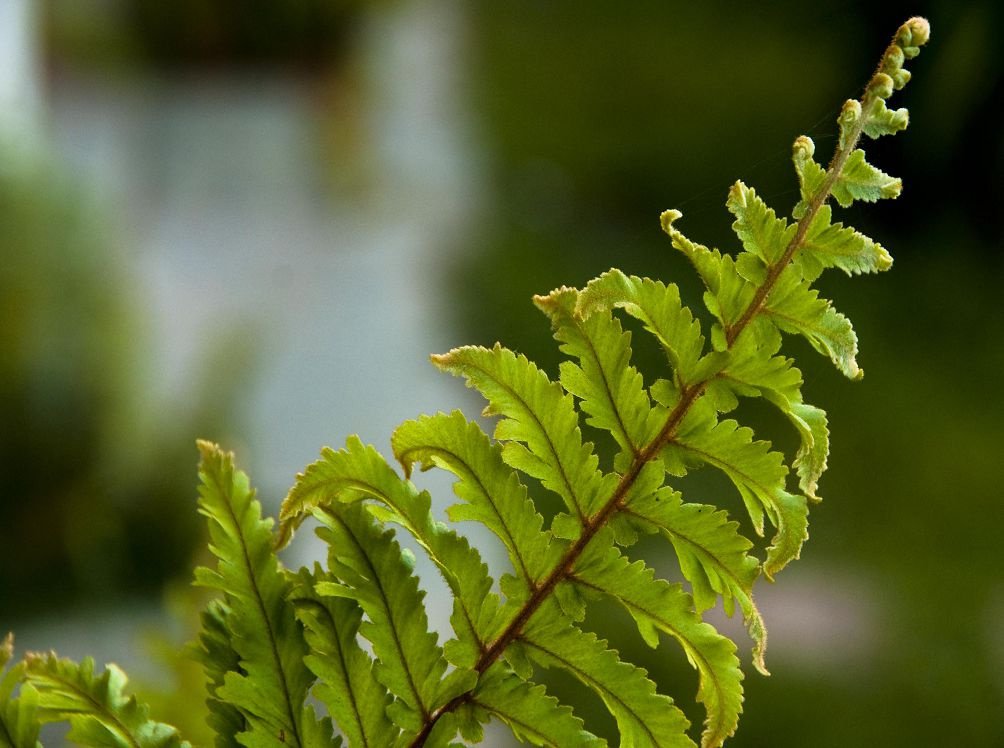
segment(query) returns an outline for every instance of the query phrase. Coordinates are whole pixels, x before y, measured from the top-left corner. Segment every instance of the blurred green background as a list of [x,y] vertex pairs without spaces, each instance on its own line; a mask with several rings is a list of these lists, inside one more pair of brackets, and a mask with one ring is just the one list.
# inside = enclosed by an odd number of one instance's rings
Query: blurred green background
[[[505,343],[555,371],[558,352],[530,295],[584,282],[611,266],[680,283],[687,301],[700,304],[694,275],[658,228],[661,210],[680,208],[682,231],[705,244],[734,249],[723,199],[731,182],[741,177],[781,212],[797,200],[789,147],[796,134],[810,134],[825,161],[842,101],[859,93],[893,30],[912,13],[929,16],[934,32],[896,104],[912,111],[909,131],[867,145],[873,161],[905,182],[900,200],[843,211],[842,219],[883,243],[896,259],[892,272],[879,277],[826,276],[820,286],[859,331],[864,381],[850,384],[796,340],[791,347],[807,377],[806,398],[829,411],[833,448],[803,558],[758,594],[771,636],[769,679],[751,672],[736,746],[1004,746],[1004,553],[992,534],[1001,521],[1002,399],[993,386],[1004,364],[999,173],[1004,172],[1004,135],[993,113],[1001,101],[1003,7],[995,2],[765,4],[583,1],[472,3],[402,0],[373,3],[312,0],[250,7],[224,1],[53,2],[29,14],[40,116],[11,137],[0,173],[0,513],[0,626],[52,634],[46,620],[70,615],[67,601],[156,608],[161,586],[185,579],[201,539],[193,508],[195,434],[234,445],[273,508],[297,468],[352,430],[383,445],[394,423],[426,410],[479,406],[460,386],[426,371],[423,353],[462,343]],[[652,674],[698,724],[693,673],[673,649],[647,650],[619,612],[598,606],[587,623]],[[592,730],[616,736],[600,705],[574,685],[556,677],[549,687],[572,701]],[[692,499],[736,506],[726,484],[698,473],[685,485]],[[784,449],[793,442],[776,417],[754,406],[743,416]],[[638,550],[670,577],[674,559],[657,543]],[[638,355],[658,367],[656,351],[637,336]],[[55,643],[72,653],[92,642],[69,638]],[[100,632],[104,617],[83,619]]]

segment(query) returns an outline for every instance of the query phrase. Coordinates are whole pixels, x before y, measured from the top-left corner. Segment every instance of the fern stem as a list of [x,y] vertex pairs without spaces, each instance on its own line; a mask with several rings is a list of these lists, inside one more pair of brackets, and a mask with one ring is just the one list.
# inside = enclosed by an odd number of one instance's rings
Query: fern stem
[[[581,535],[569,548],[551,573],[533,592],[518,613],[499,636],[484,652],[474,668],[480,674],[484,673],[520,635],[524,627],[543,602],[547,600],[558,584],[570,578],[575,565],[594,537],[620,508],[645,465],[656,457],[671,440],[680,424],[717,374],[684,387],[681,391],[679,401],[669,414],[661,430],[651,442],[640,450],[636,449],[631,465],[623,474],[610,498],[594,516],[584,517]],[[872,109],[880,99],[875,90],[876,77],[882,72],[879,68],[870,80],[860,101],[861,113],[837,148],[827,168],[826,177],[807,205],[794,234],[780,259],[768,267],[767,275],[742,315],[725,330],[727,348],[731,348],[740,335],[758,315],[781,275],[804,245],[809,229],[819,211],[825,204],[849,157],[856,147]],[[473,692],[469,691],[456,697],[430,714],[409,748],[422,748],[440,717],[473,699]],[[894,39],[890,47],[897,45]]]

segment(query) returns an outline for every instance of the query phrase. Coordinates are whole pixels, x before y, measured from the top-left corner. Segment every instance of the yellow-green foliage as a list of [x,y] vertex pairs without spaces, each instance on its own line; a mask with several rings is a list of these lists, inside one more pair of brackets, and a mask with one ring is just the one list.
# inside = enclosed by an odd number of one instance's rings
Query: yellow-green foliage
[[[220,746],[297,746],[438,747],[480,741],[487,721],[499,719],[521,740],[541,746],[597,746],[605,743],[533,679],[539,668],[564,669],[597,693],[616,721],[622,746],[693,746],[687,717],[646,675],[582,626],[588,603],[604,596],[623,606],[653,649],[667,639],[681,646],[697,673],[697,698],[706,711],[701,746],[719,746],[735,732],[742,709],[744,676],[734,643],[702,618],[720,599],[728,615],[740,610],[754,644],[752,666],[765,674],[766,631],[753,597],[759,575],[772,578],[800,555],[830,439],[824,412],[801,398],[802,374],[781,351],[783,333],[802,335],[851,380],[862,377],[852,324],[811,286],[825,268],[838,268],[849,274],[887,270],[893,261],[882,245],[833,220],[829,197],[841,205],[898,196],[901,183],[868,163],[858,141],[905,129],[908,112],[888,109],[885,101],[910,78],[903,65],[928,40],[928,22],[914,17],[900,28],[860,100],[843,106],[837,150],[826,168],[814,160],[814,144],[806,136],[795,140],[794,160],[802,194],[789,219],[778,215],[749,187],[737,181],[726,200],[742,249],[733,255],[693,243],[678,230],[679,211],[664,212],[661,225],[703,278],[712,325],[705,331],[674,285],[609,270],[581,289],[561,288],[536,298],[567,358],[554,382],[530,360],[503,347],[462,347],[432,358],[437,367],[463,378],[487,399],[486,416],[498,418],[492,439],[460,412],[424,416],[399,426],[391,443],[404,475],[355,436],[339,451],[328,449],[299,476],[281,507],[277,534],[262,513],[245,476],[219,448],[202,442],[200,511],[208,518],[215,569],[198,569],[197,580],[221,594],[204,614],[199,653],[207,675],[207,714]],[[147,709],[121,693],[125,677],[113,666],[97,677],[89,661],[80,667],[53,657],[31,656],[3,680],[0,738],[15,746],[35,746],[38,720],[69,718],[72,738],[85,745],[179,745],[175,730],[147,718]],[[448,511],[452,522],[481,522],[503,542],[513,568],[495,584],[478,552],[455,528],[433,517],[430,496],[408,480],[415,466],[452,472],[458,503]],[[718,469],[736,486],[757,535],[773,532],[763,556],[722,508],[685,501],[671,481],[702,465]],[[441,645],[429,625],[412,557],[394,538],[400,528],[411,535],[440,571],[453,597],[452,639]],[[789,419],[801,442],[790,460],[728,415],[742,398],[763,397]],[[310,516],[328,547],[327,565],[291,573],[274,554]],[[661,534],[675,549],[686,585],[664,581],[626,550],[643,534]],[[620,312],[635,317],[665,350],[668,366],[651,381],[631,365],[631,335],[621,327]],[[557,494],[566,509],[547,524],[538,511],[528,487]],[[613,436],[614,454],[603,454],[583,436],[581,421]]]

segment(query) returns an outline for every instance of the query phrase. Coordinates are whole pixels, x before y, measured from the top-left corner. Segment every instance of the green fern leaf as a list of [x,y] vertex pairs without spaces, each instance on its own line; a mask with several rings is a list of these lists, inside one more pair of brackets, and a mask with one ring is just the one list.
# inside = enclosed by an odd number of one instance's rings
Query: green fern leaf
[[643,323],[646,329],[655,336],[667,355],[679,382],[684,385],[702,378],[708,374],[707,367],[701,367],[701,356],[704,345],[700,324],[682,304],[677,286],[634,276],[627,276],[618,270],[612,269],[590,282],[580,294],[574,313],[581,318],[590,318],[595,312],[620,308]]
[[[684,474],[689,464],[707,464],[718,468],[727,475],[740,493],[757,533],[763,535],[763,517],[765,513],[778,530],[767,553],[763,569],[769,578],[798,556],[803,542],[807,537],[807,505],[804,497],[791,494],[784,488],[787,471],[781,454],[770,450],[770,442],[754,441],[752,431],[733,420],[718,421],[711,405],[699,403],[691,409],[680,429],[663,450],[663,459],[669,472],[673,474]],[[670,400],[679,396],[665,387],[660,390],[660,397]]]
[[[909,123],[909,114],[907,109],[901,108],[893,110],[888,108],[884,101],[880,101],[863,125],[863,132],[870,137],[875,138],[884,135],[891,135],[906,129]],[[908,71],[903,71],[908,76]]]
[[902,189],[902,183],[900,179],[892,177],[867,162],[863,150],[857,149],[850,154],[832,188],[832,195],[842,207],[848,207],[856,200],[874,202],[878,200],[898,197]]
[[[712,345],[717,352],[725,351],[728,347],[724,332],[732,328],[748,309],[752,308],[757,284],[763,281],[766,276],[766,266],[754,253],[745,252],[737,259],[691,241],[676,228],[675,223],[681,216],[680,211],[670,210],[663,213],[661,218],[663,230],[670,236],[673,246],[686,255],[700,275],[707,289],[704,295],[705,305],[721,324],[712,329]],[[715,363],[700,379],[714,375],[728,361],[724,356],[713,357],[705,357]]]
[[782,259],[787,248],[795,235],[796,227],[782,218],[778,218],[773,210],[768,207],[753,189],[738,181],[730,190],[726,206],[735,217],[733,229],[742,242],[745,250],[759,258],[767,265],[773,265]]
[[815,144],[809,136],[800,136],[794,141],[792,157],[799,183],[801,199],[792,212],[794,218],[800,220],[804,217],[810,205],[818,195],[823,195],[828,179],[828,171],[814,160]]
[[521,635],[519,644],[529,658],[545,668],[557,667],[567,671],[600,696],[617,722],[621,748],[690,748],[694,745],[685,732],[690,723],[668,697],[658,693],[644,670],[620,660],[616,652],[607,648],[606,643],[591,633],[581,631],[570,623],[553,605],[547,605],[540,610]]
[[849,275],[885,271],[892,267],[892,258],[883,247],[866,236],[840,223],[832,224],[832,208],[824,205],[820,209],[808,229],[796,263],[803,277],[812,282],[826,268],[839,268]]
[[342,748],[343,743],[341,736],[335,735],[332,720],[328,717],[318,718],[311,707],[306,706],[304,711],[310,718],[305,718],[302,725],[304,744],[313,748]]
[[284,526],[294,526],[311,510],[364,499],[375,499],[379,504],[369,507],[369,512],[382,521],[396,522],[409,531],[429,554],[454,594],[455,602],[452,623],[458,639],[447,648],[454,664],[469,667],[480,653],[497,622],[498,598],[490,593],[491,580],[478,552],[463,538],[442,523],[434,520],[431,513],[431,500],[428,493],[418,491],[409,481],[401,479],[373,446],[366,446],[356,437],[349,437],[345,450],[324,449],[321,460],[312,464],[298,478],[283,504],[279,517]]
[[481,522],[505,544],[520,583],[510,577],[502,577],[501,588],[508,597],[521,602],[554,565],[556,552],[562,550],[549,532],[543,528],[543,520],[516,473],[503,462],[501,446],[492,443],[477,423],[469,422],[459,410],[447,415],[442,413],[405,422],[398,427],[392,436],[392,446],[396,457],[409,475],[414,463],[420,463],[423,470],[438,466],[453,473],[459,479],[454,485],[454,492],[465,502],[448,508],[450,520]]
[[799,488],[809,498],[819,502],[817,491],[819,478],[826,469],[829,449],[829,434],[826,413],[821,408],[801,402],[789,401],[787,414],[800,433],[801,444],[793,462],[799,481]]
[[802,376],[800,371],[792,365],[792,360],[775,354],[780,350],[781,338],[777,328],[761,317],[751,325],[749,332],[739,337],[732,346],[728,365],[708,387],[708,393],[721,413],[730,411],[737,406],[736,396],[763,397],[774,405],[788,418],[799,433],[800,445],[792,464],[799,478],[799,489],[810,499],[820,500],[816,494],[819,478],[826,468],[829,442],[826,415],[822,409],[803,403],[801,394]]
[[717,250],[692,241],[680,232],[674,223],[682,217],[682,213],[674,209],[663,211],[660,217],[662,229],[670,237],[672,246],[685,255],[692,264],[708,290],[712,293],[717,292],[718,287],[722,254]]
[[742,705],[742,675],[734,644],[701,619],[694,609],[692,599],[681,587],[655,578],[653,570],[640,561],[632,563],[613,546],[601,550],[589,550],[579,561],[569,577],[575,584],[615,599],[633,616],[646,643],[653,648],[659,645],[659,632],[670,635],[680,643],[700,677],[697,700],[705,705],[707,715],[702,742],[703,746],[718,746],[735,731]]
[[216,748],[228,748],[235,745],[237,735],[248,729],[247,721],[239,709],[222,698],[219,693],[228,672],[240,672],[240,656],[233,648],[226,621],[231,612],[221,600],[212,600],[201,614],[201,628],[199,636],[199,647],[196,651],[196,658],[202,665],[207,678],[208,704],[209,712],[207,722],[214,732]]
[[750,397],[765,396],[770,393],[787,401],[801,401],[802,372],[793,366],[794,360],[779,354],[782,342],[781,334],[776,326],[760,316],[751,323],[748,329],[734,341],[729,350],[729,361],[716,378],[708,383],[707,392],[719,412],[729,412],[738,405],[737,396]]
[[602,748],[607,743],[584,729],[582,721],[573,715],[571,708],[558,704],[558,700],[547,694],[543,686],[529,683],[499,667],[493,667],[482,676],[471,698],[472,704],[506,724],[518,739],[536,746],[546,746],[550,748],[564,748],[572,746],[584,748]]
[[0,645],[0,748],[36,748],[41,745],[38,741],[40,726],[38,715],[38,705],[39,695],[35,688],[29,684],[23,683],[25,663],[21,661],[10,668],[6,668],[13,655],[13,635],[8,633]]
[[580,399],[582,410],[588,415],[587,422],[594,427],[609,431],[621,448],[620,463],[629,464],[658,431],[666,416],[653,408],[641,376],[630,364],[630,334],[623,331],[619,322],[610,315],[577,313],[579,291],[561,287],[547,296],[534,296],[534,303],[549,316],[563,352],[578,359],[578,365],[569,361],[562,362],[560,382],[566,390]]
[[322,597],[315,592],[315,585],[327,578],[318,566],[312,575],[306,568],[300,570],[291,598],[296,609],[297,616],[305,625],[305,637],[312,651],[304,661],[318,679],[313,691],[339,726],[351,748],[377,748],[391,745],[399,732],[385,715],[390,699],[388,692],[374,677],[372,661],[356,641],[363,611],[356,602],[345,598]]
[[[620,510],[621,515],[645,532],[659,532],[673,544],[684,578],[690,583],[697,611],[702,612],[714,606],[721,595],[726,615],[732,616],[737,602],[754,643],[753,661],[758,670],[765,673],[766,627],[753,599],[753,585],[760,572],[760,563],[748,554],[753,544],[739,533],[739,524],[729,519],[727,513],[712,506],[684,502],[678,492],[666,487],[632,497]],[[661,471],[661,467],[652,464],[644,470]],[[649,480],[643,474],[638,483]]]
[[563,498],[570,513],[570,521],[553,523],[551,531],[560,536],[574,541],[584,520],[598,509],[605,497],[612,493],[617,480],[615,475],[603,475],[598,469],[598,460],[590,443],[583,443],[573,399],[531,362],[496,344],[493,349],[472,346],[455,349],[446,354],[431,357],[435,364],[449,373],[465,376],[469,386],[476,387],[489,402],[485,415],[503,415],[496,428],[495,438],[504,442],[503,459],[511,466],[542,481],[543,485]]
[[238,708],[247,720],[249,729],[236,738],[245,746],[283,744],[305,747],[302,722],[313,719],[312,709],[302,706],[313,677],[302,661],[308,651],[292,607],[286,599],[291,587],[282,573],[273,550],[272,521],[261,519],[261,510],[245,474],[235,469],[232,455],[207,442],[198,442],[202,454],[199,511],[208,518],[212,550],[219,560],[216,570],[203,567],[196,570],[196,583],[223,591],[229,613],[225,620],[232,648],[240,657],[240,670],[227,672],[216,696]]
[[389,717],[409,735],[416,735],[428,721],[433,710],[450,700],[442,698],[440,681],[447,668],[442,649],[437,645],[437,636],[429,631],[423,600],[425,593],[420,591],[413,570],[413,557],[403,551],[394,539],[393,530],[382,531],[360,503],[317,510],[316,515],[324,525],[317,533],[329,544],[329,570],[339,581],[320,581],[314,587],[320,596],[344,597],[357,601],[368,619],[360,624],[359,633],[372,643],[377,662],[374,671],[377,678],[397,699],[388,710]]
[[77,664],[50,653],[46,655],[28,655],[25,676],[38,693],[38,716],[44,722],[69,720],[70,728],[66,738],[80,745],[104,748],[189,748],[189,743],[182,741],[175,728],[149,719],[147,706],[122,693],[128,679],[116,665],[108,665],[102,674],[95,675],[93,660],[88,658]]
[[817,351],[829,357],[837,368],[850,379],[859,379],[864,375],[856,361],[857,349],[857,337],[848,319],[834,309],[830,302],[819,297],[819,293],[798,277],[793,268],[781,274],[774,290],[764,304],[763,311],[782,331],[803,335]]
[[[832,225],[832,209],[824,204],[818,210],[801,241],[796,259],[796,263],[807,280],[814,280],[824,268],[837,267],[849,274],[887,270],[892,266],[892,258],[882,246],[863,235],[838,223]],[[745,249],[770,266],[781,260],[796,235],[796,226],[779,217],[758,197],[753,189],[738,181],[730,192],[727,207],[737,217],[732,227],[743,243]],[[749,279],[759,282],[763,279]]]

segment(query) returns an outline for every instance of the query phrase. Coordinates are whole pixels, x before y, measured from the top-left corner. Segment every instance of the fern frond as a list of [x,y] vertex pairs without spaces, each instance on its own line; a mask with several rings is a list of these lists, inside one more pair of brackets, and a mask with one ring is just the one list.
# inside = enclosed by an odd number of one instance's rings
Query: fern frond
[[40,725],[38,710],[39,695],[35,688],[24,681],[25,664],[22,660],[10,668],[6,667],[13,657],[14,649],[13,635],[9,632],[0,645],[0,748],[36,748],[41,745],[38,740]]
[[585,518],[598,509],[603,499],[616,483],[616,477],[599,472],[597,458],[590,443],[583,443],[573,399],[532,362],[496,344],[493,349],[472,346],[455,349],[446,354],[431,357],[434,363],[449,373],[465,377],[469,386],[477,388],[489,402],[484,415],[503,415],[496,428],[495,438],[503,442],[503,458],[507,464],[540,480],[545,487],[561,496],[569,510],[569,521],[556,521],[551,528],[556,535],[572,540],[577,537]]
[[357,602],[368,619],[360,624],[359,633],[372,643],[377,662],[374,671],[377,678],[397,699],[388,707],[388,714],[401,729],[412,735],[418,733],[436,708],[449,701],[456,694],[444,692],[441,680],[448,666],[435,634],[430,632],[423,600],[425,593],[420,590],[412,568],[413,558],[402,550],[395,540],[393,531],[380,529],[360,503],[317,510],[316,516],[324,524],[317,532],[329,545],[329,570],[338,581],[319,581],[314,588],[320,596],[346,597]]
[[296,609],[297,616],[305,626],[305,637],[312,651],[304,661],[318,679],[312,691],[327,709],[346,737],[350,748],[376,748],[392,745],[399,732],[385,715],[391,699],[386,689],[376,679],[373,672],[373,661],[359,645],[356,639],[362,617],[362,609],[355,601],[344,598],[322,597],[314,590],[319,581],[331,581],[317,566],[313,574],[305,568],[300,570],[291,598]]
[[560,382],[564,389],[578,398],[591,426],[610,432],[622,450],[617,459],[626,466],[658,431],[664,416],[652,406],[640,374],[630,363],[631,351],[631,335],[623,331],[618,320],[610,315],[593,315],[587,319],[576,314],[579,298],[578,290],[563,287],[546,296],[534,296],[534,303],[549,316],[562,351],[578,360],[578,365],[569,361],[561,362]]
[[[807,537],[807,503],[806,498],[789,493],[785,488],[786,469],[781,453],[771,451],[769,442],[753,440],[753,431],[730,419],[719,422],[710,404],[700,402],[692,408],[678,431],[663,449],[662,458],[670,474],[683,475],[691,464],[706,464],[718,468],[730,479],[740,494],[757,533],[763,535],[765,513],[777,530],[764,565],[764,573],[770,577],[799,555],[802,544]],[[659,396],[667,402],[679,402],[679,395],[669,387],[662,387]]]
[[[483,649],[497,619],[498,598],[490,592],[491,580],[478,552],[462,537],[431,516],[431,497],[425,492],[419,492],[409,481],[401,479],[373,446],[366,446],[356,437],[350,437],[344,450],[325,449],[320,460],[309,466],[290,491],[280,511],[281,522],[287,527],[299,524],[308,511],[363,499],[373,499],[378,503],[369,507],[369,512],[382,521],[396,522],[409,531],[422,546],[439,569],[454,595],[454,614],[451,620],[458,638],[446,648],[454,664],[470,667]],[[281,533],[288,537],[290,530]]]
[[448,508],[451,521],[479,521],[495,534],[507,548],[519,581],[502,578],[500,587],[510,600],[524,600],[553,566],[560,547],[549,531],[543,528],[543,520],[516,472],[503,463],[501,446],[492,442],[477,423],[469,422],[459,410],[447,415],[442,413],[405,422],[396,429],[392,437],[394,454],[409,476],[414,464],[419,463],[423,470],[436,466],[449,471],[458,478],[453,491],[465,502]]
[[518,646],[532,661],[546,668],[557,667],[566,671],[592,690],[600,697],[616,720],[622,748],[660,748],[693,747],[693,743],[685,732],[690,723],[669,697],[658,693],[644,670],[621,660],[616,652],[607,648],[604,641],[575,627],[552,604],[542,608],[520,636]]
[[116,665],[108,665],[101,675],[94,674],[94,661],[86,658],[79,665],[67,659],[60,659],[54,653],[44,654],[30,654],[26,660],[26,679],[38,693],[38,716],[42,722],[69,721],[70,727],[66,737],[80,745],[104,748],[190,748],[190,744],[182,740],[174,727],[149,719],[147,706],[123,692],[128,679]]
[[656,578],[653,570],[640,561],[631,562],[612,546],[600,552],[598,544],[579,559],[569,577],[573,583],[587,590],[605,595],[619,602],[633,617],[644,640],[653,648],[659,646],[659,632],[672,636],[683,648],[689,661],[698,671],[700,678],[697,700],[705,705],[707,715],[702,742],[704,746],[717,746],[734,733],[742,708],[742,675],[734,644],[701,619],[694,609],[693,600],[681,587]]
[[788,401],[786,410],[782,405],[783,410],[799,432],[801,439],[801,444],[792,464],[799,479],[799,487],[806,497],[817,502],[820,500],[816,493],[819,478],[826,469],[829,450],[829,433],[826,413],[821,408],[799,401]]
[[691,241],[682,234],[674,223],[683,215],[677,210],[667,210],[660,216],[663,229],[671,238],[672,245],[688,257],[707,288],[704,298],[705,305],[719,322],[712,330],[712,343],[715,351],[725,351],[730,344],[726,336],[727,331],[744,327],[749,322],[743,317],[756,307],[757,283],[764,283],[766,279],[763,264],[753,253],[745,252],[735,258]]
[[584,730],[582,721],[575,716],[570,708],[562,705],[553,697],[547,694],[543,686],[530,683],[496,665],[482,676],[471,698],[472,705],[505,723],[519,740],[538,746],[545,746],[549,748],[564,748],[569,745],[584,748],[603,748],[607,742]]
[[844,227],[842,223],[832,223],[832,208],[825,204],[819,210],[806,235],[804,246],[795,261],[799,271],[806,280],[813,282],[825,268],[837,268],[849,275],[884,271],[892,268],[892,258],[880,244],[849,227]]
[[829,444],[826,414],[822,409],[802,402],[802,375],[789,358],[776,354],[781,346],[781,337],[776,327],[761,318],[751,323],[751,333],[743,336],[734,343],[730,351],[729,363],[708,386],[707,394],[719,412],[729,412],[737,406],[737,396],[754,397],[761,396],[780,410],[791,422],[800,435],[800,445],[792,464],[799,478],[799,487],[806,497],[814,501],[820,500],[816,493],[818,480],[826,468]]
[[851,380],[860,379],[864,374],[857,364],[858,340],[849,320],[833,308],[832,303],[819,297],[819,293],[806,282],[798,277],[798,273],[793,268],[781,274],[773,291],[764,303],[763,312],[781,331],[801,335],[819,352],[829,357],[836,367]]
[[574,315],[585,320],[591,319],[596,312],[619,308],[641,321],[647,330],[654,335],[666,353],[678,382],[681,387],[700,380],[714,371],[718,357],[701,359],[705,340],[700,325],[689,309],[683,306],[677,286],[635,276],[628,276],[613,268],[589,283],[578,296]]
[[[652,480],[648,463],[661,458],[670,472],[683,472],[692,461],[712,464],[724,471],[737,487],[758,531],[762,532],[764,513],[779,528],[762,569],[769,577],[798,555],[807,534],[807,499],[786,491],[784,458],[735,421],[719,421],[716,413],[734,409],[737,397],[763,395],[785,413],[799,431],[802,443],[793,462],[802,491],[812,499],[827,457],[828,435],[824,412],[802,402],[800,373],[779,352],[780,331],[802,334],[851,378],[861,377],[856,361],[857,339],[848,321],[810,286],[824,266],[840,267],[849,273],[884,269],[890,262],[879,245],[831,223],[826,200],[870,199],[898,192],[898,182],[868,165],[855,151],[861,133],[878,134],[903,128],[905,117],[888,113],[883,100],[908,78],[900,63],[927,39],[927,21],[912,19],[900,30],[860,103],[844,106],[838,147],[828,169],[815,164],[811,140],[798,138],[793,155],[803,194],[789,225],[740,182],[733,190],[729,204],[744,251],[733,257],[690,241],[674,227],[679,211],[665,211],[661,220],[675,247],[689,257],[706,285],[705,304],[717,320],[711,329],[712,352],[704,354],[681,305],[670,305],[672,337],[662,332],[655,316],[632,296],[647,283],[612,272],[580,292],[570,320],[566,308],[575,292],[565,288],[536,300],[551,316],[565,351],[579,360],[578,371],[564,377],[565,387],[550,382],[533,364],[503,349],[463,348],[433,359],[442,368],[464,377],[490,401],[486,413],[504,416],[496,431],[507,464],[540,479],[565,499],[573,521],[554,523],[555,535],[572,541],[551,571],[485,651],[475,668],[482,673],[501,659],[509,663],[521,677],[529,677],[525,655],[535,651],[538,660],[575,669],[571,661],[528,636],[534,625],[557,625],[562,616],[581,617],[582,603],[564,592],[581,559],[609,552],[607,527],[619,542],[630,542],[636,520],[624,509],[644,497],[643,478],[650,493],[661,492],[662,477]],[[597,311],[620,307],[639,317],[668,350],[674,381],[660,380],[651,389],[651,397],[666,410],[662,426],[640,447],[637,380],[611,378],[612,366],[588,350],[589,330],[579,325]],[[622,449],[614,474],[598,476],[591,448],[582,444],[573,402],[564,389],[579,394],[594,425],[611,430]],[[748,580],[752,568],[741,556],[746,549],[739,536],[727,530],[722,550],[728,560],[680,560],[690,566],[733,568],[733,578]],[[739,600],[756,641],[763,642],[763,631],[744,580],[731,586],[718,576],[716,584]],[[412,748],[425,744],[422,738],[446,712],[469,707],[470,696],[457,698],[433,715]],[[576,639],[580,655],[591,649],[567,618],[551,641]],[[592,334],[605,336],[621,359],[630,347],[613,325],[600,332],[599,324]],[[719,743],[735,724],[710,724],[707,741]],[[622,741],[639,739],[621,713]],[[708,525],[719,532],[730,524],[723,518]],[[591,489],[585,502],[574,492],[585,485]],[[663,286],[663,298],[676,291]]]
[[753,189],[738,181],[731,187],[725,207],[736,217],[732,227],[746,251],[762,260],[766,267],[779,261],[795,234],[796,227],[782,218],[778,218],[773,210],[768,207]]
[[856,200],[870,202],[898,197],[902,189],[902,181],[898,178],[894,178],[867,162],[864,151],[856,148],[849,156],[843,169],[831,188],[833,197],[841,207],[848,207]]
[[[737,602],[754,643],[753,662],[760,671],[766,673],[763,657],[766,647],[766,628],[753,598],[753,585],[760,573],[760,564],[749,552],[753,544],[740,533],[738,523],[730,520],[726,512],[709,505],[685,503],[679,493],[666,486],[651,492],[640,492],[639,496],[629,499],[620,511],[621,516],[643,531],[660,533],[673,544],[682,574],[690,584],[697,612],[702,612],[714,606],[720,594],[726,615],[732,616]],[[662,470],[658,466],[650,465],[646,469]]]
[[[303,704],[313,677],[302,661],[308,651],[291,605],[286,601],[291,586],[282,573],[273,550],[272,520],[261,519],[261,510],[245,474],[235,468],[232,455],[207,442],[198,442],[201,453],[199,510],[208,520],[212,550],[219,560],[215,571],[204,567],[195,570],[197,583],[223,592],[227,611],[225,621],[231,646],[239,657],[240,669],[225,673],[223,686],[216,689],[217,697],[238,708],[247,720],[248,730],[238,735],[237,740],[248,747],[282,744],[306,747],[303,723],[314,719],[312,708]],[[217,674],[215,670],[209,673],[211,681]]]
[[201,615],[201,629],[199,635],[199,644],[195,657],[202,665],[207,681],[207,706],[209,710],[206,723],[214,730],[216,748],[228,748],[235,744],[237,735],[248,729],[247,720],[238,708],[221,697],[218,690],[223,687],[227,672],[241,672],[240,657],[233,648],[226,622],[230,612],[223,602],[217,599],[210,602]]

